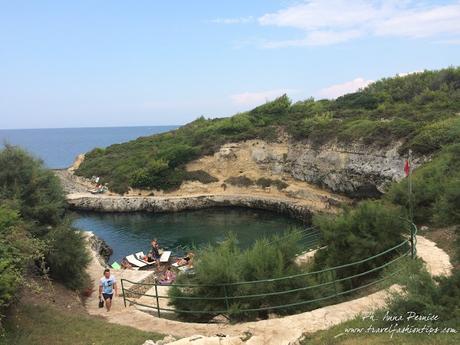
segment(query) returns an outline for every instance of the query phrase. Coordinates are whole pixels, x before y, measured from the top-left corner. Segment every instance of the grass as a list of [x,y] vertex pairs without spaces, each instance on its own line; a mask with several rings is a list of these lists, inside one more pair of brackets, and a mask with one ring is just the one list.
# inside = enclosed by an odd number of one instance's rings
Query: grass
[[[364,320],[360,316],[355,319],[342,323],[327,330],[305,335],[305,340],[304,338],[300,345],[355,345],[361,344],[384,345],[429,345],[455,345],[460,343],[460,334],[434,334],[430,335],[424,334],[394,334],[392,338],[390,333],[378,334],[372,334],[368,333],[360,334],[353,334],[349,333],[349,329],[356,329],[361,328],[368,329],[374,322],[368,319]],[[374,324],[374,328],[378,327]]]
[[163,335],[141,331],[133,328],[109,323],[103,319],[82,314],[73,314],[69,312],[59,310],[47,305],[19,305],[6,320],[4,333],[0,340],[0,344],[9,345],[48,345],[61,344],[84,345],[139,345],[144,343],[147,339],[156,340],[163,339]]

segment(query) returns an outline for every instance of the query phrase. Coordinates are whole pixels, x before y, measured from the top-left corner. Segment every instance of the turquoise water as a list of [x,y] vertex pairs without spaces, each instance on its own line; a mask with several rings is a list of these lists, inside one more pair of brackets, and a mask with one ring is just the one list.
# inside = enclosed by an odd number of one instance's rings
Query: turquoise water
[[302,222],[285,216],[266,211],[238,208],[217,208],[201,210],[159,214],[147,213],[120,214],[108,213],[78,213],[78,218],[73,222],[77,228],[91,231],[106,241],[115,250],[109,262],[118,261],[125,256],[138,251],[148,251],[151,239],[157,238],[161,247],[172,250],[177,254],[181,254],[180,246],[188,247],[195,245],[199,247],[209,243],[215,244],[223,240],[228,233],[232,232],[236,234],[241,248],[245,248],[251,245],[257,238],[283,232],[292,227],[303,227]]
[[177,128],[177,126],[143,126],[141,127],[115,127],[93,128],[72,128],[50,129],[36,129],[0,130],[0,149],[4,142],[14,145],[17,145],[27,150],[44,161],[45,165],[50,168],[64,168],[70,166],[78,154],[87,152],[97,147],[105,147],[116,143],[120,143],[135,139],[141,136],[146,136],[166,131]]

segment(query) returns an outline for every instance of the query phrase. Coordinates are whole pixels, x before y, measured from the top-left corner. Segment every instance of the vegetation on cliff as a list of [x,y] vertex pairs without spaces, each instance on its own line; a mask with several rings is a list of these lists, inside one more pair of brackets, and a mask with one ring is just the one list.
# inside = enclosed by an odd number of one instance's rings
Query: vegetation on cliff
[[85,269],[89,259],[81,233],[75,231],[64,218],[64,196],[57,177],[43,166],[42,162],[32,157],[20,149],[7,145],[0,153],[0,309],[9,305],[26,281],[27,272],[34,273],[46,274],[72,288],[82,288],[86,281]]
[[366,145],[386,146],[399,139],[403,142],[401,152],[411,149],[417,154],[431,154],[446,145],[457,141],[460,136],[460,68],[451,67],[443,70],[411,74],[406,76],[382,79],[357,92],[345,95],[335,100],[318,100],[310,99],[292,104],[286,95],[246,112],[237,114],[229,118],[213,119],[200,118],[174,131],[141,138],[122,144],[113,145],[104,149],[98,148],[86,154],[85,160],[76,173],[88,177],[94,175],[101,176],[113,191],[124,193],[131,187],[171,190],[179,187],[182,182],[196,177],[185,170],[185,164],[201,156],[213,153],[224,143],[257,138],[270,141],[277,139],[280,133],[286,133],[296,140],[307,140],[315,146],[334,140],[341,142],[360,142]]

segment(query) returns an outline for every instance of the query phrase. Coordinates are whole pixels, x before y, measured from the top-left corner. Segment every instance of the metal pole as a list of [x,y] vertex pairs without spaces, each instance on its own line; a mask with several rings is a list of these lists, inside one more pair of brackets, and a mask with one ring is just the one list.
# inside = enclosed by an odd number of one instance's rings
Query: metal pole
[[158,292],[157,288],[157,284],[155,281],[155,291],[156,299],[157,309],[158,317],[161,318],[160,311],[159,303]]
[[124,279],[121,279],[121,283],[122,291],[124,306],[126,309],[126,300],[124,288],[124,283],[123,285]]
[[409,217],[412,224],[413,222],[413,206],[412,187],[412,150],[409,150],[409,160],[408,158],[409,166],[409,210]]
[[337,297],[337,293],[336,282],[335,275],[334,275],[332,270],[328,272],[330,272],[330,278],[331,278],[333,282],[334,292],[335,297]]
[[228,297],[227,288],[225,284],[224,287],[225,300],[227,312],[229,311],[229,306]]
[[411,257],[415,259],[415,250],[414,245],[415,247],[414,239],[413,218],[413,204],[412,177],[412,150],[409,150],[409,156],[408,160],[409,164],[409,174],[408,178],[409,178],[408,182],[409,188],[409,214],[411,234]]

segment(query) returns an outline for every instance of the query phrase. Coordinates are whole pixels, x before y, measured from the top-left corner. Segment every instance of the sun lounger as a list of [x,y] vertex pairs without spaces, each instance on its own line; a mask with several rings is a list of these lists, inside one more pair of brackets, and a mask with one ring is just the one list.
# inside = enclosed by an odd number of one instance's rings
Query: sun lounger
[[169,261],[170,257],[172,252],[170,251],[164,251],[161,256],[160,258],[160,262],[164,263]]
[[145,255],[143,251],[136,253],[135,256],[139,261],[143,262],[148,265],[152,265],[153,264],[157,262],[155,261],[151,261],[151,262],[144,260]]
[[145,261],[141,261],[136,258],[135,254],[131,254],[131,255],[126,256],[126,260],[132,265],[139,267],[139,268],[147,266],[147,263]]

